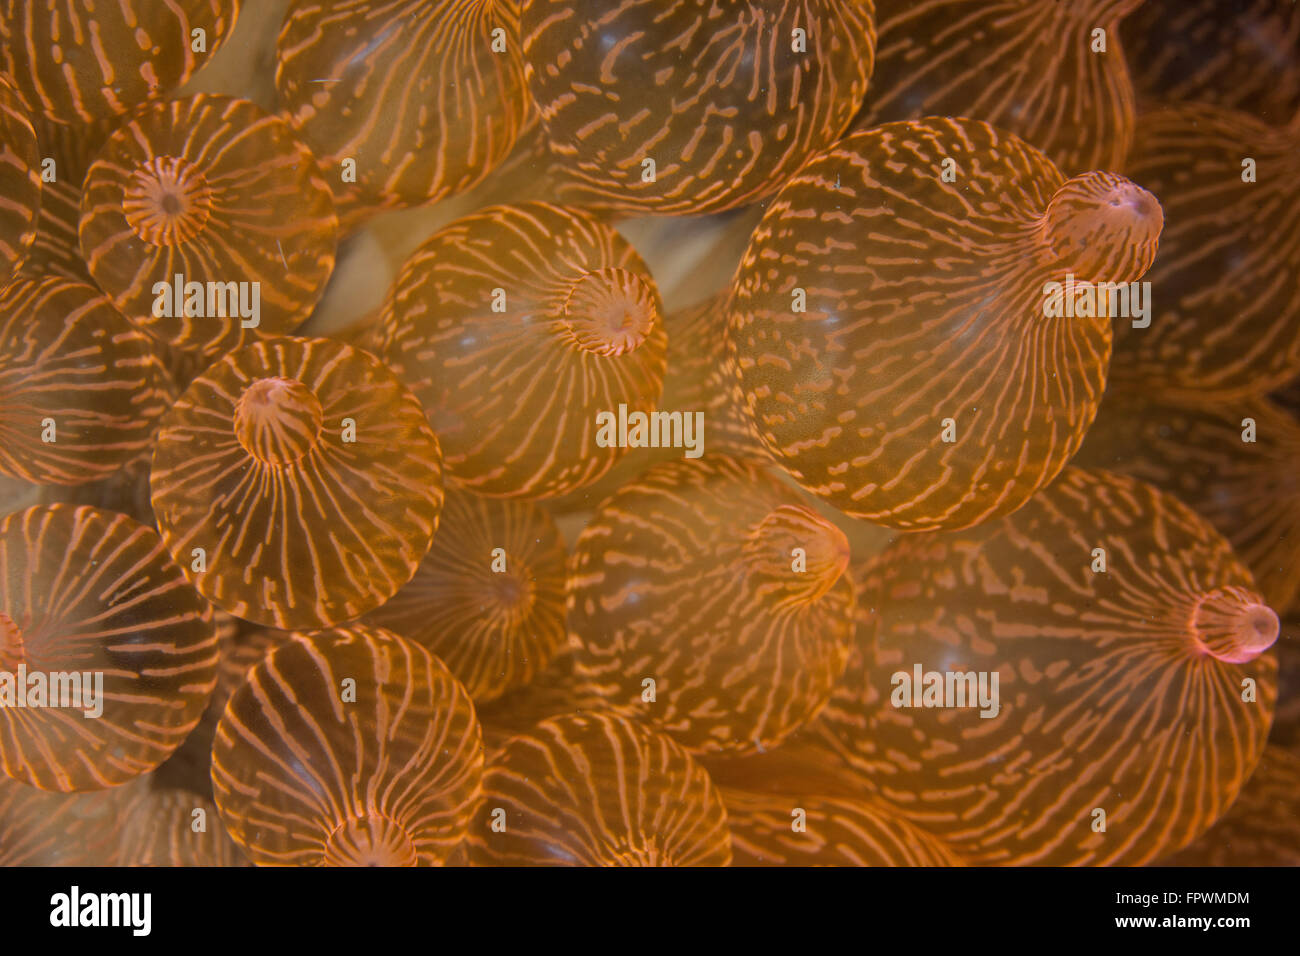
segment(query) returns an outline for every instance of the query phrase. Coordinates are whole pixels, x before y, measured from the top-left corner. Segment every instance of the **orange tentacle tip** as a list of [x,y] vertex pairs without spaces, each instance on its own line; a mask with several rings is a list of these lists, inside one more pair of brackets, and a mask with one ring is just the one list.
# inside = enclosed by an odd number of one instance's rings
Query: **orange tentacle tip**
[[0,702],[0,769],[4,774],[44,790],[70,792],[114,787],[153,770],[178,748],[199,721],[216,682],[217,646],[211,607],[193,590],[167,554],[156,532],[125,516],[92,508],[54,504],[12,513],[0,520]]
[[409,384],[425,407],[442,444],[450,477],[475,493],[500,497],[550,498],[596,482],[626,452],[598,442],[597,415],[627,406],[630,411],[652,412],[661,392],[666,361],[666,338],[661,299],[648,270],[633,248],[611,228],[588,213],[551,204],[530,202],[489,208],[458,220],[434,235],[404,264],[368,346]]
[[671,415],[675,411],[684,417],[700,415],[701,428],[692,430],[693,451],[687,441],[687,451],[669,444],[632,449],[595,483],[586,485],[566,495],[547,501],[547,507],[558,513],[589,511],[650,466],[697,453],[718,453],[762,463],[769,457],[756,436],[727,353],[726,331],[728,294],[726,290],[669,314],[664,318],[668,341],[662,396],[656,408]]
[[253,667],[230,699],[219,723],[213,750],[212,779],[217,806],[229,834],[256,865],[396,866],[441,864],[456,860],[480,794],[483,765],[482,735],[469,694],[440,661],[418,645],[378,628],[355,625],[289,638]]
[[289,333],[309,317],[334,267],[339,226],[332,196],[315,159],[287,122],[242,99],[203,94],[141,108],[107,140],[87,172],[81,203],[78,240],[90,273],[121,310],[151,335],[177,348],[215,356],[260,336]]
[[265,340],[226,355],[192,383],[159,425],[151,477],[152,499],[162,539],[197,589],[222,609],[239,617],[282,629],[322,627],[352,619],[384,602],[411,578],[430,546],[443,504],[442,455],[419,402],[386,367],[366,352],[326,339],[279,338]]
[[569,567],[568,606],[577,675],[592,691],[615,706],[632,707],[694,752],[746,752],[776,745],[817,714],[843,673],[852,641],[853,585],[847,573],[848,545],[843,532],[803,503],[798,493],[751,464],[719,456],[656,466],[606,500],[578,539]]
[[1170,854],[1196,838],[1230,807],[1262,755],[1277,696],[1277,618],[1255,591],[1250,574],[1216,530],[1177,499],[1133,478],[1072,467],[1017,513],[968,531],[903,536],[866,569],[855,659],[820,720],[875,792],[916,824],[949,841],[961,856],[984,865],[1138,865]]
[[484,799],[476,811],[470,837],[470,860],[479,865],[532,866],[723,866],[731,861],[731,847],[725,807],[709,776],[689,753],[667,736],[636,721],[598,710],[553,717],[511,740],[484,776]]
[[1082,442],[1104,391],[1112,335],[1110,315],[1062,310],[1062,292],[1103,283],[1136,284],[1154,259],[1164,217],[1154,196],[1120,176],[1094,171],[1067,180],[1044,154],[1015,136],[973,119],[931,118],[854,133],[806,164],[770,203],[739,268],[732,294],[728,335],[737,374],[759,437],[769,452],[802,486],[848,515],[905,530],[966,528],[1016,509],[1057,475]]

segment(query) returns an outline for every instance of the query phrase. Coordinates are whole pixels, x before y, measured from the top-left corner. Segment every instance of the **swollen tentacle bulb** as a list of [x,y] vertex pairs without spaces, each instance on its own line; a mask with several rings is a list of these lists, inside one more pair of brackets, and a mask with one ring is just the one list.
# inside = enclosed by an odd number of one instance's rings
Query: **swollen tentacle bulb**
[[[0,0],[0,866],[1039,866],[1296,864],[1300,720],[1300,224],[1300,8],[1289,0]],[[336,893],[323,923],[391,921]],[[510,896],[485,892],[497,917],[516,914]],[[238,892],[196,898],[223,915]]]
[[479,795],[483,766],[481,733],[469,695],[442,662],[417,645],[377,628],[357,626],[293,636],[251,669],[221,715],[213,748],[213,784],[218,808],[234,841],[259,865],[428,865],[446,862],[466,836],[471,813]]
[[730,305],[729,342],[754,426],[765,448],[803,487],[847,514],[905,530],[961,529],[1016,510],[1059,473],[1082,440],[1104,393],[1112,335],[1109,315],[1065,313],[1076,284],[1137,282],[1154,260],[1163,220],[1158,200],[1139,186],[1113,173],[1089,172],[1067,180],[1034,146],[986,124],[958,119],[925,119],[854,133],[804,166],[768,206],[737,273]]
[[[901,537],[866,569],[857,651],[823,719],[833,739],[872,790],[919,826],[950,841],[961,855],[983,864],[1135,864],[1155,860],[1188,844],[1226,811],[1261,757],[1276,697],[1278,616],[1255,590],[1249,573],[1210,525],[1173,497],[1127,477],[1073,468],[1014,515],[959,534]],[[1158,780],[1170,765],[1180,769],[1179,787],[1161,787]]]

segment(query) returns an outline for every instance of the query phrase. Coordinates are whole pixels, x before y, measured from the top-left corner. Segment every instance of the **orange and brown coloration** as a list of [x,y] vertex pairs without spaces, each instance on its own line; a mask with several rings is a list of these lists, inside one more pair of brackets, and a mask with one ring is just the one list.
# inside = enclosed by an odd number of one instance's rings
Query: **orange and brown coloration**
[[1272,392],[1270,397],[1296,417],[1300,417],[1300,378],[1293,378]]
[[633,720],[608,713],[594,712],[553,717],[511,740],[484,776],[484,799],[475,814],[470,837],[471,859],[477,865],[534,866],[720,866],[730,862],[731,850],[725,808],[707,773],[674,740]]
[[586,213],[541,202],[489,208],[454,222],[427,241],[404,265],[371,339],[371,350],[402,376],[420,399],[441,442],[451,478],[478,494],[507,497],[549,498],[595,482],[626,450],[598,445],[596,415],[626,404],[629,412],[653,410],[660,395],[665,367],[666,342],[660,297],[643,262],[629,244],[610,228]]
[[[852,639],[853,584],[845,571],[849,556],[845,535],[802,503],[798,494],[753,465],[719,456],[656,466],[605,502],[575,544],[568,584],[569,620],[579,679],[614,706],[632,706],[692,751],[746,752],[775,745],[819,712],[844,670]],[[654,681],[654,701],[646,701],[646,679]]]
[[[57,504],[82,505],[123,514],[156,530],[156,524],[150,499],[149,470],[152,457],[152,445],[145,445],[137,454],[106,477],[79,484],[37,484],[24,479],[7,477],[0,465],[0,500],[5,503],[0,509],[0,514],[36,504]],[[166,391],[163,400],[165,406],[175,400],[175,392]]]
[[871,795],[862,778],[841,757],[836,746],[822,741],[826,731],[819,720],[793,734],[778,747],[741,755],[723,753],[701,754],[698,758],[716,784],[723,789],[782,797],[795,793],[852,799]]
[[[1111,342],[1110,319],[1048,317],[1046,285],[1076,280],[1126,282],[1140,279],[1155,255],[1163,217],[1154,196],[1121,177],[1097,171],[1066,180],[1043,154],[1016,137],[979,122],[936,118],[854,133],[804,167],[770,204],[741,264],[733,291],[729,335],[740,381],[760,438],[777,461],[805,488],[852,516],[907,530],[963,528],[1015,510],[1057,475],[1077,449],[1102,397]],[[944,182],[944,163],[953,161],[956,181]]]
[[106,478],[84,484],[72,485],[41,485],[37,499],[29,503],[83,505],[124,514],[143,524],[156,530],[156,523],[152,509],[149,485],[149,469],[153,449],[148,447]]
[[1159,861],[1162,866],[1226,867],[1300,866],[1300,754],[1271,744],[1265,750],[1254,772],[1231,807],[1205,834],[1178,853]]
[[[182,84],[221,46],[234,28],[242,0],[140,0],[91,3],[75,0],[0,0],[0,70],[12,76],[29,105],[51,121],[73,125],[124,115],[146,100],[161,97]],[[196,51],[198,30],[202,30],[204,51]]]
[[[212,355],[236,348],[251,337],[291,332],[308,317],[333,269],[339,228],[332,198],[318,164],[287,123],[247,101],[223,96],[200,95],[147,107],[111,136],[90,168],[85,181],[79,226],[80,247],[91,274],[126,315],[155,337],[177,348]],[[242,316],[232,314],[226,287],[233,283],[258,283],[260,306],[259,325],[245,328]],[[178,277],[205,285],[204,301],[192,303],[188,294],[159,310],[159,283],[172,288]],[[206,291],[207,283],[220,284],[220,298]]]
[[94,687],[89,675],[102,674],[102,715],[86,718],[87,707],[0,708],[0,772],[41,789],[67,792],[111,788],[153,770],[178,748],[199,720],[215,685],[217,648],[210,607],[196,594],[166,554],[156,533],[124,516],[87,507],[35,506],[0,520],[0,670],[12,675],[23,665],[28,673],[78,673]]
[[[656,408],[667,413],[702,413],[705,428],[701,446],[710,454],[718,453],[763,463],[769,457],[756,436],[727,353],[726,331],[728,291],[723,292],[667,315],[664,322],[668,340],[662,396]],[[591,510],[639,474],[655,464],[683,458],[682,448],[633,448],[596,482],[547,503],[549,508],[560,513]]]
[[53,275],[66,277],[90,285],[95,285],[81,252],[78,229],[81,212],[82,187],[91,162],[115,129],[111,123],[101,123],[71,127],[38,120],[34,125],[43,156],[53,161],[53,180],[42,183],[40,215],[36,227],[36,237],[30,255],[22,268],[22,273],[35,279]]
[[31,277],[60,276],[91,285],[95,284],[81,255],[77,230],[80,213],[81,190],[61,179],[43,186],[41,210],[32,252],[22,268],[22,274]]
[[277,647],[284,643],[290,635],[286,632],[267,629],[237,628],[219,634],[220,656],[218,666],[217,683],[213,698],[213,704],[219,717],[229,699],[244,682],[253,666],[264,660]]
[[565,641],[565,545],[550,515],[531,502],[485,499],[455,488],[449,491],[431,549],[410,582],[384,604],[367,615],[365,621],[416,642],[441,658],[479,704],[533,681]]
[[[276,86],[293,124],[329,170],[328,180],[343,199],[405,205],[431,202],[465,190],[481,181],[508,156],[527,120],[530,106],[524,84],[516,0],[292,0],[278,40]],[[343,182],[342,162],[355,160],[355,187]]]
[[[154,789],[140,794],[115,823],[120,843],[118,866],[156,867],[223,867],[248,866],[248,861],[223,828],[215,805],[208,800],[185,791]],[[195,831],[201,818],[203,828]],[[195,811],[203,811],[200,818]]]
[[[1141,864],[1173,852],[1204,832],[1232,803],[1263,751],[1276,697],[1276,617],[1253,590],[1251,578],[1222,537],[1181,502],[1129,477],[1071,468],[1016,514],[959,534],[903,535],[871,564],[864,580],[857,652],[823,719],[843,753],[880,795],[915,823],[949,842],[960,855],[978,864]],[[918,665],[923,672],[986,674],[986,691],[998,676],[997,712],[957,697],[937,701],[955,706],[919,706],[897,674],[913,675]]]
[[216,611],[213,616],[216,624],[219,653],[216,685],[200,723],[173,756],[153,775],[156,787],[174,787],[211,796],[211,756],[217,725],[229,699],[244,681],[249,670],[267,656],[274,648],[288,639],[292,632],[250,628],[246,630],[237,619],[221,611]]
[[571,645],[566,645],[534,680],[478,707],[478,715],[483,728],[486,757],[489,765],[496,763],[511,739],[517,735],[527,733],[544,720],[568,714],[594,710],[636,718],[631,708],[620,708],[598,698],[582,685],[575,671]]
[[292,637],[253,668],[229,702],[218,727],[213,756],[213,786],[221,817],[234,840],[257,865],[438,865],[447,861],[463,840],[480,794],[483,763],[481,732],[468,693],[439,660],[419,646],[375,627],[357,626]]
[[765,462],[768,456],[755,431],[738,384],[727,345],[728,290],[668,316],[667,323],[669,336],[668,365],[661,406],[668,410],[703,411],[708,430],[707,449],[711,452]]
[[[888,122],[940,115],[981,120],[1013,132],[1042,151],[1069,174],[1095,169],[1119,169],[1136,126],[1134,92],[1119,40],[1120,20],[1134,10],[1143,0],[876,0],[879,40],[871,90],[853,128],[861,131]],[[1106,52],[1094,52],[1097,29],[1105,30]]]
[[1288,127],[1272,127],[1244,113],[1192,104],[1145,113],[1125,173],[1163,198],[1167,221],[1160,252],[1148,277],[1155,306],[1150,328],[1131,328],[1129,322],[1117,324],[1111,378],[1146,389],[1157,388],[1170,395],[1231,397],[1265,393],[1300,373],[1300,232],[1294,228],[1294,213],[1300,198],[1300,169],[1295,158],[1300,145],[1300,113]]
[[43,791],[0,775],[0,867],[104,866],[123,866],[120,824],[126,815],[149,795],[150,779],[145,775],[119,787],[80,793],[64,793]]
[[32,122],[16,93],[6,80],[0,75],[0,286],[8,281],[25,259],[35,239],[42,198],[42,185],[40,179],[41,156]]
[[[1300,607],[1300,567],[1295,560],[1300,534],[1300,424],[1266,398],[1246,398],[1231,402],[1159,399],[1134,390],[1111,390],[1074,463],[1126,473],[1176,495],[1227,537],[1239,557],[1251,569],[1261,594],[1280,614]],[[1254,441],[1242,440],[1248,430],[1253,432]]]
[[959,866],[963,863],[943,841],[913,825],[892,808],[865,798],[854,799],[816,795],[782,797],[724,788],[721,795],[726,806],[735,866]]
[[1270,735],[1270,745],[1276,744],[1290,748],[1294,752],[1300,752],[1300,619],[1294,614],[1283,622],[1281,635],[1277,644],[1279,672],[1278,677],[1278,702]]
[[1207,103],[1251,113],[1270,123],[1285,124],[1300,108],[1300,6],[1291,0],[1241,0],[1228,4],[1215,0],[1144,0],[1123,24],[1124,50],[1138,95],[1153,101]]
[[154,342],[133,326],[96,288],[71,279],[52,277],[35,279],[19,276],[0,291],[0,472],[44,484],[75,485],[107,478],[147,449],[155,426],[170,400],[167,378]]
[[[521,21],[527,81],[545,126],[564,199],[642,213],[683,214],[714,212],[750,204],[772,194],[810,155],[830,144],[847,126],[861,104],[872,69],[875,34],[871,0],[725,0],[704,4],[682,0],[628,0],[614,5],[601,0],[523,0]],[[647,159],[655,162],[653,179],[648,174]]]
[[[324,339],[279,338],[260,342],[225,356],[191,384],[160,424],[151,478],[154,509],[164,542],[198,589],[217,606],[241,618],[284,629],[322,627],[354,618],[382,603],[408,581],[430,546],[443,501],[441,453],[420,405],[391,372],[366,352]],[[202,549],[202,570],[197,570],[195,549]]]

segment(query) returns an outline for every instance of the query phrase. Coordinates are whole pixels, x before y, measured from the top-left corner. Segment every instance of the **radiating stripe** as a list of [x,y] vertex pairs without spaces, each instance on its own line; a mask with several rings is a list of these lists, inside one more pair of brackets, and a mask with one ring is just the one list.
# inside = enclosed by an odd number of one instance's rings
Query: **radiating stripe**
[[[463,191],[483,180],[506,158],[527,121],[531,107],[524,86],[516,0],[329,0],[292,0],[277,45],[276,83],[282,103],[299,133],[327,167],[331,186],[345,203],[423,204]],[[341,162],[355,160],[356,187],[343,183]],[[493,50],[498,38],[506,49]]]
[[120,866],[162,867],[219,867],[248,866],[248,861],[226,832],[214,803],[187,791],[155,789],[142,794],[116,823],[120,846]]
[[725,808],[706,772],[675,741],[634,721],[608,713],[599,711],[555,717],[510,741],[502,757],[485,773],[484,798],[476,813],[471,836],[471,859],[478,865],[693,866],[725,865],[732,859]]
[[[1133,329],[1130,323],[1118,323],[1111,373],[1114,380],[1192,397],[1231,397],[1265,393],[1300,373],[1300,218],[1294,214],[1300,197],[1294,146],[1300,130],[1300,117],[1287,128],[1270,127],[1246,114],[1205,105],[1189,104],[1145,113],[1124,172],[1163,198],[1167,223],[1151,274],[1151,327]],[[1256,161],[1255,182],[1243,182],[1247,158]]]
[[13,674],[21,663],[31,671],[103,673],[102,716],[87,719],[82,708],[0,709],[0,771],[46,790],[77,791],[113,787],[153,770],[180,746],[199,720],[215,685],[217,650],[211,610],[167,556],[156,532],[124,516],[91,508],[55,504],[12,513],[0,521],[0,622],[9,632],[0,636],[0,668]]
[[[5,284],[27,256],[36,236],[37,223],[42,201],[42,186],[40,180],[41,157],[34,128],[28,113],[16,92],[0,74],[0,285]],[[0,31],[0,44],[4,35]]]
[[[154,509],[163,539],[197,589],[221,608],[244,619],[279,628],[320,627],[351,619],[382,603],[408,581],[428,550],[443,503],[441,452],[420,405],[391,372],[366,352],[323,339],[278,338],[259,342],[223,357],[191,385],[160,423],[151,478]],[[255,455],[241,440],[236,408],[248,389],[272,378],[295,382],[318,402],[320,424],[310,436],[295,432],[301,456],[282,463]],[[293,408],[270,406],[268,416],[293,414]],[[194,549],[203,549],[203,570],[197,570]]]
[[[769,205],[738,270],[731,299],[729,337],[741,387],[763,444],[801,485],[849,515],[907,530],[965,527],[1013,510],[1058,474],[1080,443],[1103,394],[1111,340],[1109,317],[1047,317],[1045,286],[1075,278],[1128,283],[1140,279],[1155,255],[1162,218],[1155,198],[1119,176],[1091,172],[1065,181],[1047,157],[1018,138],[981,122],[933,117],[852,134],[807,164]],[[944,182],[945,161],[952,161],[952,182]]]
[[[879,40],[870,92],[853,129],[866,129],[886,122],[938,115],[982,120],[1013,132],[1043,151],[1069,175],[1093,169],[1119,170],[1136,125],[1134,95],[1120,41],[1120,21],[1143,0],[876,0]],[[1093,30],[1106,30],[1106,53],[1093,52]]]
[[620,708],[591,694],[576,675],[571,644],[566,644],[543,672],[532,681],[478,707],[479,718],[483,726],[485,750],[489,764],[495,762],[511,738],[521,733],[527,732],[543,720],[565,714],[595,708],[628,716],[635,716],[626,708]]
[[[1141,391],[1112,389],[1074,462],[1129,474],[1177,496],[1215,526],[1251,570],[1262,594],[1280,614],[1300,607],[1300,565],[1294,560],[1300,548],[1300,423],[1265,398],[1250,398],[1227,403],[1153,398]],[[1247,418],[1255,422],[1255,441],[1243,441]]]
[[[202,94],[145,108],[111,136],[89,169],[82,198],[79,245],[92,276],[127,316],[155,337],[175,347],[213,356],[264,335],[291,332],[310,315],[334,267],[338,228],[333,201],[322,170],[285,121],[242,99]],[[257,326],[245,328],[241,317],[223,300],[225,315],[189,315],[184,301],[171,303],[170,316],[158,306],[157,283],[175,284],[177,274],[187,283],[246,283],[249,305],[253,282],[258,285],[260,312]],[[204,314],[210,310],[205,293]]]
[[[32,108],[56,123],[75,125],[125,114],[147,100],[163,96],[183,83],[220,48],[233,29],[240,9],[240,0],[0,0],[0,70],[11,76]],[[202,29],[206,35],[206,52],[194,52],[193,31]]]
[[669,360],[661,406],[667,411],[702,411],[706,425],[706,447],[710,452],[763,461],[767,461],[767,454],[754,432],[753,423],[747,412],[727,347],[727,307],[729,291],[724,291],[669,316],[667,321],[669,333]]
[[[764,463],[770,458],[757,438],[727,352],[726,332],[728,289],[664,317],[668,341],[662,398],[656,403],[659,410],[684,416],[702,414],[703,430],[698,439],[701,450]],[[682,447],[632,448],[597,481],[546,503],[554,513],[588,512],[652,465],[684,457]]]
[[733,866],[960,866],[961,862],[954,852],[939,839],[915,826],[895,811],[882,804],[874,804],[866,799],[849,799],[814,795],[781,797],[725,788],[721,793],[726,806],[733,851]]
[[1158,861],[1161,866],[1234,867],[1300,866],[1300,755],[1271,743],[1265,750],[1253,773],[1228,811],[1213,827],[1179,853]]
[[1160,102],[1201,102],[1244,111],[1275,124],[1287,123],[1300,108],[1300,6],[1291,0],[1237,0],[1231,4],[1215,0],[1145,0],[1123,24],[1124,50],[1138,95]]
[[[814,152],[829,145],[847,126],[860,105],[872,70],[875,31],[872,0],[725,0],[703,4],[695,0],[530,0],[523,4],[521,24],[527,81],[546,128],[565,200],[631,211],[684,214],[715,212],[749,204],[768,196]],[[655,160],[655,180],[647,182],[645,159]],[[804,31],[804,49],[796,50],[795,29]]]
[[[858,650],[821,721],[845,758],[863,773],[876,794],[976,864],[1135,865],[1158,859],[1195,839],[1226,811],[1261,756],[1277,696],[1277,655],[1272,649],[1243,663],[1228,663],[1208,653],[1207,644],[1219,638],[1195,628],[1199,600],[1223,588],[1251,588],[1251,578],[1220,534],[1177,499],[1127,477],[1071,468],[1017,513],[967,532],[902,536],[865,570]],[[925,671],[998,674],[998,713],[984,718],[979,707],[895,707],[898,671],[911,675],[918,664]],[[1105,549],[1106,571],[1094,571],[1097,548]]]
[[494,699],[511,689],[528,684],[544,669],[565,639],[565,543],[547,512],[528,502],[481,498],[459,489],[448,494],[431,549],[410,582],[363,620],[421,644],[444,661],[478,703]]
[[[629,412],[654,410],[662,386],[666,346],[662,304],[644,263],[626,240],[590,214],[549,204],[532,202],[490,208],[457,220],[433,236],[404,264],[368,346],[406,381],[423,403],[443,448],[449,473],[473,492],[494,496],[551,497],[594,482],[625,452],[623,448],[598,446],[596,415],[626,404]],[[619,339],[622,350],[604,348],[598,329],[611,341]],[[588,327],[589,348],[581,345],[577,326]],[[621,332],[635,326],[639,336]]]
[[108,478],[147,449],[156,424],[171,400],[170,387],[155,343],[132,325],[96,288],[65,277],[29,278],[23,276],[0,291],[0,471],[39,483],[75,485]]
[[[604,502],[575,544],[568,581],[569,620],[578,678],[590,691],[615,706],[630,707],[695,752],[745,752],[775,746],[818,713],[844,670],[851,640],[854,588],[844,569],[849,553],[843,533],[804,506],[795,492],[752,465],[721,457],[707,457],[654,467]],[[655,701],[645,701],[646,680],[654,681]],[[795,547],[805,552],[804,568],[796,569]]]
[[[419,646],[375,627],[357,626],[292,637],[254,667],[229,702],[219,724],[213,754],[213,784],[218,807],[231,836],[257,865],[439,865],[454,859],[480,795],[483,755],[481,733],[469,695],[441,662]],[[353,682],[354,700],[345,700],[344,680]]]
[[64,793],[43,791],[0,775],[0,866],[43,867],[83,866],[102,867],[123,865],[124,846],[119,825],[130,810],[149,797],[150,779],[145,775],[121,786],[81,793]]

